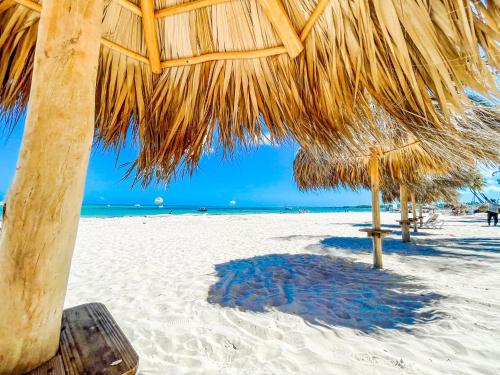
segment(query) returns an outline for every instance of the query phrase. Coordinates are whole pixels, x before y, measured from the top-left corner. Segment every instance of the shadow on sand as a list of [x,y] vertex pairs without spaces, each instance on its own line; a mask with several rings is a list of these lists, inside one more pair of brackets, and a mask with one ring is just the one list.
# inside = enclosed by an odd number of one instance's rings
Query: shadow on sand
[[[367,228],[372,227],[372,223],[370,222],[366,222],[364,223],[358,223],[350,224],[354,227],[358,227]],[[383,224],[382,227],[391,229],[400,229],[400,225],[398,224]]]
[[[488,253],[500,253],[500,240],[495,238],[471,238],[423,239],[419,238],[417,243],[404,243],[399,239],[387,237],[383,240],[383,254],[390,254],[410,255],[421,256],[432,256],[456,258],[489,258]],[[329,237],[320,241],[321,247],[326,250],[333,248],[355,252],[359,252],[372,253],[372,242],[371,238],[365,237]]]
[[[383,224],[381,229],[388,229],[392,230],[392,235],[400,235],[402,234],[401,230],[401,226],[398,224]],[[413,231],[413,226],[410,227],[410,232],[411,236],[416,236],[420,237],[425,236],[432,236],[437,235],[434,233],[430,233],[425,230],[428,228],[419,228],[417,233]],[[369,223],[356,223],[351,225],[355,227],[366,228],[371,228],[373,224]]]
[[308,254],[272,254],[246,259],[236,260],[216,265],[216,273],[220,280],[209,288],[208,302],[226,307],[237,308],[257,312],[265,312],[272,308],[286,313],[298,315],[311,324],[326,326],[341,326],[356,329],[368,333],[383,329],[411,330],[413,325],[440,319],[439,315],[431,306],[443,296],[438,294],[427,292],[424,287],[418,285],[418,280],[391,272],[373,269],[370,265],[339,258]]
[[500,238],[486,237],[477,237],[475,238],[449,238],[437,240],[429,240],[427,239],[419,241],[424,245],[429,246],[436,245],[443,249],[459,249],[471,252],[474,255],[482,252],[487,253],[495,253],[500,254]]

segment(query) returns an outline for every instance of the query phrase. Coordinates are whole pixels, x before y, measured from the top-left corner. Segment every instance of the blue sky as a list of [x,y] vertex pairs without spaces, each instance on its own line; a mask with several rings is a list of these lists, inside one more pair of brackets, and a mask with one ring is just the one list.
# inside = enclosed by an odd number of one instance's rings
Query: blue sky
[[[236,200],[239,207],[272,206],[334,206],[370,204],[370,194],[366,191],[355,192],[347,190],[302,193],[296,188],[292,173],[292,163],[298,148],[297,144],[286,144],[279,147],[266,144],[249,151],[239,150],[233,158],[224,160],[218,151],[204,157],[198,169],[192,177],[185,176],[172,182],[168,188],[163,185],[153,185],[145,189],[140,186],[131,187],[133,180],[123,180],[125,169],[116,166],[134,159],[136,151],[132,144],[128,144],[122,151],[117,163],[114,151],[107,151],[94,147],[91,156],[84,197],[84,204],[136,204],[152,204],[156,196],[163,196],[166,205],[206,205],[227,206],[230,200]],[[10,135],[5,129],[0,135],[0,142],[3,151],[0,160],[0,199],[3,200],[14,173],[18,152],[22,137],[23,123],[21,122]],[[491,177],[491,171],[484,171],[489,183],[485,193],[491,197],[500,197],[500,186],[496,184],[496,178]],[[462,200],[471,200],[472,194],[465,192],[462,196]]]
[[[370,204],[370,195],[367,191],[355,192],[342,190],[336,191],[303,193],[297,189],[293,180],[292,165],[298,146],[294,144],[286,144],[279,147],[263,144],[259,148],[248,151],[239,150],[233,158],[224,160],[218,151],[204,157],[198,169],[192,177],[186,176],[173,181],[168,188],[163,185],[153,185],[144,189],[140,186],[131,187],[132,180],[123,180],[125,169],[116,166],[134,159],[136,151],[133,145],[129,144],[122,150],[118,164],[114,152],[94,147],[91,156],[84,197],[84,203],[88,204],[99,203],[108,204],[128,203],[153,204],[154,197],[163,196],[166,205],[209,205],[228,206],[230,200],[236,200],[239,207],[260,206],[335,206],[365,204]],[[10,135],[6,130],[0,134],[0,142],[3,151],[0,160],[0,199],[3,199],[13,176],[22,135],[22,121]]]

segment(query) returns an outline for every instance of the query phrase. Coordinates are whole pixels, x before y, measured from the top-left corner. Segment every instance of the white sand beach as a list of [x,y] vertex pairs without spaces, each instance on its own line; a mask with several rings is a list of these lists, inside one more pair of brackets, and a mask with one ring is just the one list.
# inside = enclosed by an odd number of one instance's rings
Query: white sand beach
[[500,374],[500,228],[487,227],[484,216],[446,217],[443,229],[426,229],[412,238],[412,244],[402,244],[396,225],[397,214],[382,213],[382,223],[396,232],[384,240],[384,270],[372,270],[371,240],[358,230],[370,225],[371,213],[325,213],[321,214],[293,214],[138,217],[81,220],[66,302],[67,307],[93,301],[105,303],[140,355],[140,374],[491,374]]

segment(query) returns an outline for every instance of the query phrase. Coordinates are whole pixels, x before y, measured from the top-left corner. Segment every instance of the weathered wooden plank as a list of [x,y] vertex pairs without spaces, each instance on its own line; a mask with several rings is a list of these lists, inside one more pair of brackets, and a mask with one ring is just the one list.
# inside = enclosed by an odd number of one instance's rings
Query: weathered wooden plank
[[66,310],[63,317],[60,348],[67,375],[92,374],[135,374],[138,362],[138,357],[128,341],[104,305],[96,303],[79,306]]
[[58,354],[50,360],[41,366],[29,373],[29,375],[60,375],[65,374],[64,365],[62,359],[62,357]]
[[43,375],[47,374],[56,375],[62,374],[67,375],[132,375],[136,373],[138,365],[138,356],[104,305],[99,303],[91,303],[64,310],[62,324],[59,352],[57,356],[28,375]]

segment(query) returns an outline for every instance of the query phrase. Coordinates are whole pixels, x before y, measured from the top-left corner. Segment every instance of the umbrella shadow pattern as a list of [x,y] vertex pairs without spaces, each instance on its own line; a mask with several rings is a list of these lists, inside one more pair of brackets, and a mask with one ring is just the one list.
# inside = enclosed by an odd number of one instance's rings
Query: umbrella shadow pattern
[[[381,229],[388,229],[392,230],[392,235],[393,235],[397,236],[402,234],[401,230],[401,226],[398,224],[383,224]],[[419,237],[426,236],[434,236],[437,234],[426,231],[426,228],[419,228],[419,232],[414,232],[413,230],[413,226],[411,226],[410,229],[411,236],[415,237],[415,236]],[[351,225],[354,227],[369,228],[373,227],[371,223],[359,223]]]
[[216,274],[220,279],[209,288],[208,302],[226,307],[262,313],[274,309],[301,317],[307,322],[315,325],[348,327],[369,333],[385,329],[411,330],[414,325],[428,322],[441,318],[440,314],[434,309],[434,305],[443,297],[438,294],[429,292],[413,278],[382,270],[373,269],[370,265],[345,259],[313,254],[272,254],[245,259],[236,260],[216,265]]
[[[398,239],[387,237],[383,240],[383,254],[396,254],[414,256],[430,256],[456,258],[471,259],[483,259],[490,258],[495,253],[500,253],[500,240],[493,238],[462,238],[452,239],[419,239],[417,242],[403,243]],[[329,237],[321,240],[319,244],[323,250],[338,250],[355,252],[372,253],[372,242],[371,238],[365,237]],[[311,250],[318,246],[316,245],[311,245]]]

